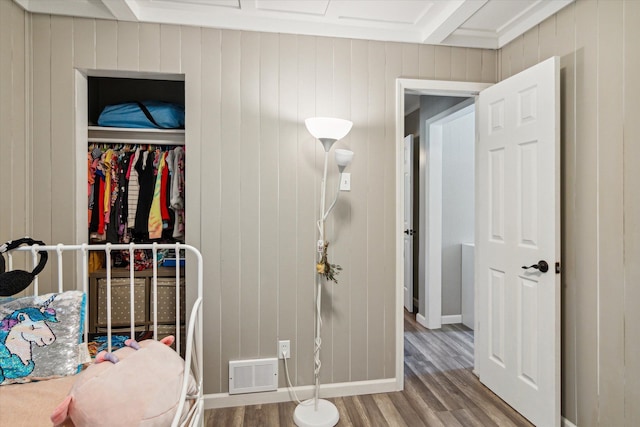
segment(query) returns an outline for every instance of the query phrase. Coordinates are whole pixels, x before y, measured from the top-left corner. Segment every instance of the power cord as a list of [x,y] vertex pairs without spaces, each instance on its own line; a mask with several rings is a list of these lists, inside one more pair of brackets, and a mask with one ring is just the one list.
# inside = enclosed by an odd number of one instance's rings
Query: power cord
[[[288,369],[287,357],[287,353],[288,352],[284,351],[282,352],[285,368],[285,372],[288,388],[289,386],[289,391],[290,393],[298,404],[305,405],[298,397],[295,391],[291,382]],[[306,403],[309,404],[311,403]]]

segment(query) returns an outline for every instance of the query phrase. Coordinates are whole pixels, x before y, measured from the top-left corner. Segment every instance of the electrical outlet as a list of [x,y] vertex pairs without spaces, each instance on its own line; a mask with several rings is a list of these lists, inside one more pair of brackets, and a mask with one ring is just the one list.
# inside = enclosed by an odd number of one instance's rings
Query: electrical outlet
[[280,340],[278,344],[278,358],[281,359],[285,359],[284,355],[285,353],[288,360],[291,356],[290,349],[290,340]]

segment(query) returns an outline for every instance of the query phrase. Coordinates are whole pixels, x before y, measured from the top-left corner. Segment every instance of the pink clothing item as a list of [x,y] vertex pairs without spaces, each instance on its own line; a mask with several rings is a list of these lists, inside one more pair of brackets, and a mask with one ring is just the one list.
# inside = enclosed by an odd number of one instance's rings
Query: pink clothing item
[[167,187],[168,183],[169,169],[167,161],[168,157],[168,152],[164,152],[164,162],[165,166],[161,172],[161,184],[160,203],[161,215],[163,222],[163,228],[167,228],[166,226],[170,218],[167,202]]

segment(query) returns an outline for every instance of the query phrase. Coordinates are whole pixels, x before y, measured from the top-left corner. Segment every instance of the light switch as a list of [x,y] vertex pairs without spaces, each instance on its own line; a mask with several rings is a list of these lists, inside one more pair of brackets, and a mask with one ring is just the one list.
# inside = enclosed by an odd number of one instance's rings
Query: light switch
[[350,173],[342,173],[341,178],[340,187],[340,191],[350,191]]

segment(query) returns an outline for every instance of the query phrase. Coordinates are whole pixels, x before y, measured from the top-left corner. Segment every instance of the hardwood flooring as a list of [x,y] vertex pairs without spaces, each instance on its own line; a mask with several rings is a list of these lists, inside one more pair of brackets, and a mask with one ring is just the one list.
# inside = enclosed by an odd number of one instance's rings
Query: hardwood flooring
[[[445,325],[439,330],[429,330],[416,323],[415,315],[405,312],[404,327],[405,389],[400,392],[343,397],[330,399],[338,408],[340,415],[339,427],[400,426],[478,427],[493,426],[533,426],[529,422],[481,384],[472,372],[473,362],[473,331],[462,325]],[[259,426],[264,427],[294,426],[293,413],[296,405],[292,402],[274,404],[215,409],[205,411],[205,427]]]

